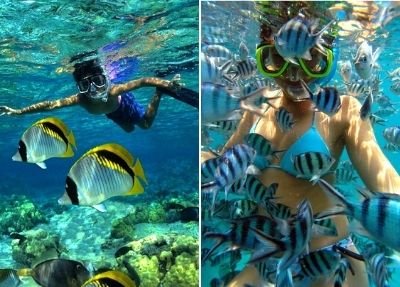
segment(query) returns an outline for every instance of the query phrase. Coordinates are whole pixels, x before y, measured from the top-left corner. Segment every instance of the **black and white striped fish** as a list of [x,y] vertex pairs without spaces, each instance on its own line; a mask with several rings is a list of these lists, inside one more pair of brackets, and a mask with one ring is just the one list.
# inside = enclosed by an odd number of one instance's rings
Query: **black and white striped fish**
[[400,127],[398,126],[395,126],[393,127],[384,128],[386,129],[383,131],[383,136],[389,144],[390,143],[396,145],[400,145]]
[[398,112],[398,110],[392,107],[388,107],[386,108],[379,109],[374,113],[376,116],[387,117],[388,117]]
[[205,126],[212,130],[222,133],[229,134],[233,133],[237,128],[239,124],[240,120],[241,119],[234,119],[230,120],[214,121],[210,123],[206,123]]
[[[398,224],[400,221],[400,196],[392,193],[368,192],[364,190],[359,190],[364,197],[364,199],[360,201],[351,201],[345,197],[325,180],[319,178],[318,183],[324,191],[335,196],[340,201],[341,206],[336,207],[318,214],[315,218],[325,218],[331,216],[342,214],[345,214],[355,219],[361,226],[357,228],[354,232],[363,228],[365,229],[365,235],[367,235],[373,239],[383,243],[397,251],[400,251],[400,238],[397,233],[398,228]],[[349,224],[354,227],[354,221]]]
[[290,207],[287,206],[283,204],[279,203],[273,204],[275,203],[269,203],[268,205],[267,212],[272,218],[276,218],[286,220],[284,219],[289,219],[292,215]]
[[388,276],[386,264],[387,266],[387,264],[384,252],[379,254],[375,254],[369,258],[366,262],[367,270],[371,277],[376,287],[389,287],[388,282]]
[[262,205],[266,206],[267,202],[268,202],[273,199],[274,199],[276,192],[278,188],[278,184],[277,183],[273,183],[269,186],[264,186],[260,180],[258,179],[253,175],[248,175],[246,179],[245,186],[245,188],[250,199],[251,199]]
[[226,61],[221,67],[217,66],[215,62],[210,59],[213,59],[207,56],[203,53],[201,53],[201,72],[202,82],[207,82],[219,84],[223,84],[226,82],[232,84],[234,84],[232,80],[227,76],[226,77],[226,73],[229,69],[231,65],[231,60]]
[[221,160],[220,156],[215,158],[212,158],[205,161],[201,164],[201,182],[208,182],[213,180],[215,175],[215,172]]
[[252,76],[256,73],[257,69],[257,64],[255,59],[251,58],[247,58],[247,59],[239,61],[233,64],[233,71],[229,73],[232,75],[232,79],[235,80],[243,80],[248,78]]
[[339,263],[339,265],[335,272],[334,277],[334,287],[342,287],[346,278],[346,276],[347,270],[351,268],[351,266],[349,262],[346,258],[342,258]]
[[310,179],[310,181],[314,181],[318,179],[329,171],[335,160],[329,155],[324,153],[316,152],[307,152],[297,155],[292,159],[295,169],[297,173],[297,177],[300,178]]
[[295,122],[293,119],[293,114],[287,111],[284,107],[280,107],[275,113],[275,118],[277,123],[279,127],[282,132],[286,132],[292,129],[292,128],[295,123]]
[[237,249],[232,249],[227,251],[221,252],[210,258],[211,264],[211,266],[215,266],[220,264],[228,262],[233,268],[234,270],[235,268],[234,267],[237,263],[237,262],[241,260],[242,256],[241,255],[241,251],[238,247]]
[[338,90],[334,87],[323,87],[319,89],[318,93],[314,94],[309,88],[307,84],[302,80],[302,84],[308,92],[311,100],[314,104],[317,110],[331,116],[338,112],[341,107],[341,101],[340,96]]
[[264,234],[268,234],[270,238],[280,239],[282,237],[281,228],[282,226],[277,223],[276,221],[264,216],[257,215],[253,216],[237,219],[231,222],[232,226],[233,227],[224,233],[219,233],[209,232],[204,234],[204,238],[217,239],[217,243],[211,248],[207,255],[205,255],[203,260],[207,260],[217,248],[226,242],[230,242],[231,245],[238,246],[243,249],[254,250],[258,248],[262,248],[262,244],[257,237],[253,229],[258,230]]
[[342,168],[337,168],[335,171],[336,184],[347,184],[357,179],[354,169]]
[[204,82],[201,85],[202,100],[201,115],[203,124],[206,123],[215,121],[233,119],[237,119],[240,114],[240,98],[233,95],[227,90],[225,86],[217,84]]
[[373,126],[374,124],[385,125],[386,120],[372,113],[369,116],[369,117],[370,122]]
[[214,194],[213,206],[214,205],[217,192],[218,189],[225,189],[225,197],[227,197],[228,190],[234,182],[240,179],[245,176],[247,170],[254,160],[256,155],[255,149],[243,144],[236,144],[230,148],[221,156],[221,160],[215,172],[214,181],[202,184],[202,192],[206,192]]
[[330,248],[326,248],[321,250],[315,251],[303,256],[299,259],[299,263],[301,270],[297,276],[295,276],[301,280],[306,279],[315,279],[321,276],[328,276],[332,273],[337,269],[340,262],[341,254],[335,251]]
[[400,152],[400,146],[398,145],[393,144],[389,143],[387,143],[384,147],[384,149],[390,152],[396,153]]
[[328,23],[322,30],[315,34],[314,33],[317,21],[311,22],[300,15],[290,20],[282,26],[274,38],[275,42],[275,46],[279,54],[288,61],[298,64],[297,60],[294,58],[301,58],[311,60],[312,58],[310,53],[310,49],[315,46],[319,47],[322,52],[324,50],[321,44],[324,41],[320,38],[322,34],[333,22]]
[[297,259],[300,254],[302,254],[308,245],[312,234],[313,216],[310,203],[306,200],[303,200],[298,206],[296,215],[291,223],[290,229],[288,235],[282,240],[277,240],[253,226],[249,227],[256,233],[258,239],[263,241],[268,247],[265,249],[259,249],[254,252],[250,260],[250,264],[264,260],[280,251],[284,251],[283,255],[279,261],[277,269],[277,274],[276,278],[277,286],[293,286],[293,281],[290,267]]
[[206,54],[209,57],[216,57],[221,58],[228,59],[228,60],[232,58],[232,52],[228,49],[225,47],[221,45],[217,45],[213,44],[215,45],[208,45],[203,48],[202,47],[202,52]]
[[346,85],[347,95],[358,98],[364,95],[368,92],[369,88],[363,81],[354,81],[349,83],[345,83]]
[[368,119],[371,114],[372,110],[373,98],[371,91],[365,99],[360,109],[360,116],[362,120]]
[[241,218],[246,217],[253,215],[258,212],[257,211],[258,205],[256,201],[245,199],[241,199],[239,200],[235,200],[231,206],[230,211],[230,218],[233,219]]
[[251,147],[254,148],[257,153],[257,156],[265,157],[269,158],[268,157],[272,156],[281,151],[275,151],[273,147],[271,142],[267,139],[261,135],[257,133],[249,133],[245,138],[246,143]]

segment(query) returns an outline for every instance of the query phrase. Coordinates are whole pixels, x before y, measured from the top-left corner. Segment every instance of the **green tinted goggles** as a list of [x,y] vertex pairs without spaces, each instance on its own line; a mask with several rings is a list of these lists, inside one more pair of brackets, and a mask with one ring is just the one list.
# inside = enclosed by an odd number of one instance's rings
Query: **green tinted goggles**
[[[261,74],[267,77],[275,78],[281,76],[285,72],[288,67],[290,62],[286,60],[279,54],[274,45],[262,45],[257,48],[256,53],[257,68]],[[298,60],[300,66],[307,76],[314,78],[322,78],[328,76],[333,66],[333,53],[331,49],[325,47],[323,52],[316,48],[310,49],[311,60],[300,58]]]

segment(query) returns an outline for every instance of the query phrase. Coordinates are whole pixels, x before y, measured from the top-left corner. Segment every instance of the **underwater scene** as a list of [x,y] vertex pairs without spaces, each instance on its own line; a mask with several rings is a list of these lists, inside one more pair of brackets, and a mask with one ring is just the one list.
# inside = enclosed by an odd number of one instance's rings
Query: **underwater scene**
[[199,116],[198,72],[199,62],[198,33],[199,11],[198,1],[144,1],[128,0],[70,1],[5,1],[0,6],[0,90],[0,144],[2,152],[0,158],[0,287],[27,286],[68,287],[97,286],[198,286],[199,276],[199,178]]
[[329,1],[324,2],[286,1],[201,1],[201,286],[358,286],[400,286],[400,242],[398,237],[400,214],[399,116],[400,70],[398,39],[400,26],[400,7],[397,1]]

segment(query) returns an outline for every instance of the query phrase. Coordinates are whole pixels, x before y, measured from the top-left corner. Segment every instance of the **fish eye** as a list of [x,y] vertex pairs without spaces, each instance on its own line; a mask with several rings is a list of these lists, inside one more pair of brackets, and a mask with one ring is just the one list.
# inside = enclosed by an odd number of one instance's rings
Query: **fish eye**
[[364,55],[361,59],[362,62],[366,62],[367,61],[367,57],[365,56]]

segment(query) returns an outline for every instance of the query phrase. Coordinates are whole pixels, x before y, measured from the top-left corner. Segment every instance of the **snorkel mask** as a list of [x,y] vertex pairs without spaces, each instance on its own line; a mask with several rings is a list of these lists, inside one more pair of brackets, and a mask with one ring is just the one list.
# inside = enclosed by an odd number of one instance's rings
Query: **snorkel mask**
[[[74,70],[73,75],[78,87],[80,93],[93,100],[106,102],[108,99],[108,93],[110,86],[110,82],[98,58],[94,58],[76,63],[74,66]],[[93,54],[89,54],[90,57]]]

